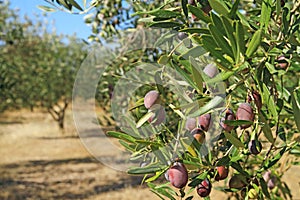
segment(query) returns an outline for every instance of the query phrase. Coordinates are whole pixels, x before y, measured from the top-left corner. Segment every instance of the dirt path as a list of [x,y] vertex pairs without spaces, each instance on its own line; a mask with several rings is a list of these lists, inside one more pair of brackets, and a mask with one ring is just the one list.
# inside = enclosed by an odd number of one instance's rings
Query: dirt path
[[[140,185],[142,177],[128,176],[126,173],[114,170],[102,164],[90,155],[77,136],[72,120],[70,111],[67,116],[67,127],[64,135],[58,130],[57,126],[47,114],[48,113],[21,111],[23,112],[14,112],[0,117],[0,199],[7,199],[11,200],[18,199],[90,199],[97,199],[101,200],[106,199],[118,200],[141,199],[145,200],[149,199],[159,199],[146,187]],[[300,196],[300,191],[297,185],[300,179],[300,175],[298,172],[299,168],[294,168],[287,173],[286,179],[295,197]],[[220,193],[213,191],[211,194],[211,200],[226,199]],[[103,155],[109,157],[113,156],[113,152],[106,151]]]

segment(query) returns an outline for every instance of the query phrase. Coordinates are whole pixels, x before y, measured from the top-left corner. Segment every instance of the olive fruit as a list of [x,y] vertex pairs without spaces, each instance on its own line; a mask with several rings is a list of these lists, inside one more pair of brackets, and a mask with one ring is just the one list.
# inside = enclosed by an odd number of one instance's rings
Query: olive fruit
[[195,0],[188,0],[188,4],[192,5],[196,5],[196,4]]
[[261,142],[257,140],[250,140],[250,142],[248,144],[248,148],[250,153],[256,155],[260,153],[262,148]]
[[268,182],[267,183],[268,188],[271,189],[275,188],[276,182],[277,181],[276,177],[272,176]]
[[285,56],[283,55],[282,55],[278,57],[277,60],[278,64],[275,66],[277,67],[284,70],[287,69],[287,68],[289,65],[288,61],[287,61]]
[[212,186],[209,180],[207,179],[203,180],[196,188],[196,190],[199,196],[202,197],[206,197],[210,194]]
[[158,106],[153,106],[156,108],[151,111],[154,111],[153,115],[148,119],[148,122],[155,126],[160,124],[164,122],[166,118],[166,113],[163,106],[157,105]]
[[179,32],[178,35],[177,35],[179,40],[183,40],[189,36],[184,32]]
[[229,169],[224,166],[218,166],[217,169],[217,174],[215,178],[216,181],[218,181],[226,179],[228,175]]
[[186,121],[185,128],[190,131],[192,131],[195,127],[196,129],[196,119],[194,118],[188,118]]
[[200,128],[196,128],[192,130],[191,133],[195,140],[196,140],[201,144],[203,143],[205,139],[205,135],[204,131]]
[[208,77],[212,78],[216,76],[218,72],[218,71],[217,67],[213,64],[208,64],[203,70],[203,71]]
[[272,176],[270,171],[268,171],[263,174],[263,178],[267,184],[268,188],[273,189],[275,187],[276,183],[276,181],[277,181],[275,176]]
[[[254,113],[252,108],[250,104],[248,103],[241,103],[238,108],[237,111],[236,116],[238,120],[243,120],[252,121],[253,123],[254,119]],[[251,126],[251,124],[242,124],[244,125],[239,126],[243,129],[247,128]]]
[[159,95],[158,91],[154,90],[149,91],[145,96],[144,99],[144,104],[147,109],[151,108],[153,105],[158,103],[159,99]]
[[207,114],[202,115],[198,117],[198,123],[201,129],[205,131],[209,131],[208,130],[210,126],[211,120],[211,114],[207,113]]
[[258,195],[258,192],[253,188],[251,188],[248,192],[248,197],[251,199],[257,199]]
[[186,168],[183,163],[177,162],[175,162],[168,170],[167,174],[168,178],[169,182],[170,180],[171,185],[177,188],[181,188],[185,187],[188,181],[188,173]]
[[223,116],[220,121],[220,125],[223,129],[224,130],[228,132],[230,132],[234,127],[235,126],[231,126],[224,123],[225,120],[235,120],[235,116],[232,110],[231,109],[227,109],[223,111],[222,114]]
[[247,181],[245,177],[243,175],[239,174],[234,174],[236,175],[233,175],[229,181],[229,187],[231,188],[240,189],[246,186]]
[[254,102],[257,107],[258,110],[260,111],[262,107],[262,101],[261,96],[258,91],[252,91],[252,95],[254,99]]

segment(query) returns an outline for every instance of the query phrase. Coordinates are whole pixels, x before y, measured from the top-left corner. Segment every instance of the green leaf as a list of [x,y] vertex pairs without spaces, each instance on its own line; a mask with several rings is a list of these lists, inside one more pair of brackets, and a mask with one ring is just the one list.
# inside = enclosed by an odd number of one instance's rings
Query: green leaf
[[264,123],[263,127],[262,128],[263,132],[265,136],[268,140],[269,142],[274,143],[275,141],[272,134],[272,131],[269,124],[266,120],[264,116],[260,113],[259,116],[260,121]]
[[188,0],[181,0],[181,3],[184,14],[187,19],[188,16],[188,7],[187,9]]
[[224,132],[225,136],[230,142],[232,144],[236,147],[239,148],[243,148],[244,146],[244,144],[236,137],[230,133],[225,132],[225,134]]
[[38,5],[37,7],[43,11],[48,12],[55,12],[56,10],[57,9],[47,6]]
[[264,28],[266,32],[267,30],[267,28],[271,17],[271,13],[272,7],[271,9],[272,4],[271,6],[272,1],[270,0],[262,0],[262,6],[260,20],[260,28],[262,29]]
[[188,5],[188,8],[190,12],[194,15],[200,20],[204,21],[206,23],[210,23],[211,21],[211,20],[199,7],[191,6],[193,5]]
[[268,191],[268,187],[264,179],[262,178],[259,179],[263,194],[269,199],[271,198],[270,195]]
[[231,64],[228,60],[223,57],[223,54],[221,50],[217,50],[218,46],[215,42],[212,36],[208,35],[202,35],[202,39],[203,47],[209,52],[217,59],[219,59],[223,66],[231,66]]
[[127,172],[129,174],[146,174],[153,173],[164,170],[165,167],[163,165],[156,163],[152,164],[151,164],[141,168],[141,167],[130,168]]
[[232,162],[231,164],[231,168],[232,167],[240,173],[242,175],[238,175],[240,179],[240,180],[245,181],[246,181],[245,183],[247,183],[246,176],[247,177],[249,177],[248,171],[247,173],[240,164],[236,162]]
[[203,79],[200,72],[198,71],[200,70],[198,65],[196,61],[193,57],[190,56],[189,59],[191,65],[192,71],[192,73],[193,79],[197,86],[197,90],[199,94],[203,94]]
[[217,12],[217,13],[221,15],[225,15],[225,16],[229,14],[229,10],[224,2],[219,0],[208,0],[209,3],[213,10]]
[[260,29],[258,30],[254,33],[252,38],[247,48],[246,53],[246,57],[250,58],[253,54],[258,48],[260,45],[262,37],[262,32]]
[[244,120],[224,120],[224,123],[231,126],[235,126],[246,125],[252,125],[253,123],[252,121]]
[[297,91],[294,91],[291,96],[293,111],[294,116],[294,120],[299,131],[300,131],[300,101],[299,97],[296,92]]
[[68,4],[70,3],[65,0],[57,0],[58,3],[67,9],[71,11],[72,7],[72,5],[70,4]]
[[229,156],[225,156],[223,157],[216,162],[216,166],[224,166],[229,165],[227,164],[231,161],[230,160]]
[[185,32],[193,34],[193,33],[206,34],[210,34],[209,30],[206,28],[183,28],[185,29],[181,29],[180,32]]
[[235,58],[236,61],[239,56],[239,52],[237,52],[237,48],[236,39],[234,36],[234,27],[233,27],[234,25],[232,21],[226,17],[224,16],[222,16],[222,21],[225,28],[226,33],[228,40],[229,38],[231,48]]
[[133,143],[135,143],[136,140],[137,139],[127,134],[119,132],[113,131],[108,131],[106,134],[111,137],[117,138],[123,140]]
[[211,24],[209,24],[209,29],[214,39],[216,44],[218,44],[218,46],[222,49],[222,53],[223,51],[225,55],[226,54],[233,58],[234,58],[234,56],[231,48],[230,47],[230,46],[224,37],[225,36],[221,34],[220,30]]
[[166,65],[169,61],[171,59],[166,55],[162,55],[158,60],[157,62],[162,65]]
[[203,47],[199,46],[196,46],[190,49],[186,52],[179,56],[180,59],[183,58],[187,60],[190,58],[188,57],[192,57],[195,58],[200,56],[206,53],[206,51]]
[[136,127],[137,128],[139,128],[153,116],[151,115],[155,115],[154,114],[153,112],[149,112],[146,114],[137,122]]
[[149,25],[149,27],[154,27],[163,28],[167,28],[182,27],[183,25],[181,23],[169,21],[165,21],[163,22],[154,22]]
[[83,10],[79,4],[74,0],[69,0],[70,4],[77,8],[78,10],[83,11]]
[[186,82],[192,86],[192,87],[196,89],[197,87],[197,86],[193,81],[192,79],[185,71],[175,64],[172,64],[172,65],[175,69],[182,77],[182,79],[183,77],[185,81],[188,81]]
[[277,121],[278,119],[278,114],[276,108],[276,106],[273,98],[272,95],[271,95],[269,90],[265,84],[263,84],[262,93],[263,91],[263,101],[267,106],[268,110],[270,111],[272,115],[274,120]]
[[163,174],[164,174],[166,170],[161,170],[163,171],[155,172],[157,173],[153,176],[149,178],[145,181],[146,183],[155,181],[156,180]]
[[175,11],[165,10],[155,10],[157,11],[149,12],[147,13],[150,15],[151,15],[161,18],[174,18],[181,15],[179,14],[181,13],[173,12]]
[[237,52],[239,52],[244,55],[246,47],[245,49],[245,38],[244,29],[242,23],[239,21],[235,23],[236,25],[236,31],[235,36],[237,43]]
[[224,100],[223,98],[219,96],[216,96],[212,99],[202,107],[200,108],[196,111],[187,117],[196,117],[206,113],[215,108],[221,105],[221,104]]

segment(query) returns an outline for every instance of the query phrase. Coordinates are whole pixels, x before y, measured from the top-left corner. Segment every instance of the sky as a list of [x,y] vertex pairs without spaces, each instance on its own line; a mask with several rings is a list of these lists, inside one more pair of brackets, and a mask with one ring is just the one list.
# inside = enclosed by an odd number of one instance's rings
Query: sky
[[[57,33],[70,34],[76,33],[77,37],[87,40],[87,39],[91,32],[91,28],[84,23],[84,19],[82,18],[86,15],[74,15],[60,11],[55,11],[57,12],[48,13],[47,19],[50,21],[54,20]],[[39,5],[52,6],[43,0],[9,0],[11,9],[12,8],[19,8],[21,17],[23,17],[26,13],[33,21],[35,17],[34,13],[38,14],[42,14],[44,12],[38,8],[36,7]]]

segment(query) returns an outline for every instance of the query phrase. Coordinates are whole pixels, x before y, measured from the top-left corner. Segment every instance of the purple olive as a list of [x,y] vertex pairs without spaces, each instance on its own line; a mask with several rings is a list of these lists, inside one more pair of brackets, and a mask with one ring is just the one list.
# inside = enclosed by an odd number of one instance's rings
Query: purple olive
[[203,180],[196,188],[197,192],[200,197],[206,197],[210,194],[212,186],[209,180],[207,179]]
[[224,166],[218,166],[217,169],[217,174],[215,178],[216,182],[217,181],[223,180],[227,178],[229,172],[228,168],[227,168]]
[[268,171],[263,174],[263,178],[266,183],[270,180],[271,176],[271,172],[269,171]]
[[195,127],[196,129],[196,119],[194,118],[188,118],[186,121],[185,127],[188,131],[192,131]]
[[202,6],[201,10],[206,14],[208,15],[209,13],[212,9],[210,5],[209,4],[207,5]]
[[227,109],[223,111],[222,114],[223,116],[220,121],[220,125],[223,129],[224,130],[228,132],[230,132],[234,127],[235,126],[231,126],[224,123],[225,120],[229,120],[231,121],[235,120],[235,116],[232,110],[231,109]]
[[163,106],[158,105],[157,107],[155,106],[156,108],[151,111],[154,111],[153,115],[148,119],[148,122],[155,126],[160,124],[164,122],[166,118],[166,114],[165,110]]
[[213,64],[208,64],[203,70],[203,71],[207,76],[211,78],[215,77],[218,73],[218,68]]
[[260,153],[262,148],[262,146],[260,142],[261,141],[255,140],[251,140],[248,144],[248,148],[250,153],[256,155]]
[[185,187],[188,181],[188,173],[186,168],[183,164],[179,162],[175,162],[169,169],[167,173],[168,175],[168,180],[170,181],[171,185],[177,188],[181,188]]
[[207,113],[207,114],[202,115],[198,117],[198,123],[201,129],[205,131],[208,131],[209,128],[211,123],[211,114]]
[[177,35],[179,40],[183,40],[188,37],[188,36],[189,35],[184,32],[179,32],[178,35]]
[[[250,104],[248,103],[241,103],[238,108],[237,111],[236,116],[238,120],[243,120],[252,121],[253,123],[254,119],[254,113],[252,108]],[[251,124],[246,124],[239,126],[243,129],[247,128],[251,126]]]
[[262,101],[261,96],[258,91],[252,91],[252,95],[254,99],[254,102],[258,109],[260,111],[262,107]]
[[188,0],[188,4],[191,5],[195,6],[196,4],[195,0]]
[[288,61],[287,61],[285,56],[283,55],[282,55],[278,57],[277,60],[278,64],[275,66],[277,67],[284,70],[287,69],[287,68],[289,65]]
[[276,177],[272,176],[268,182],[267,183],[268,188],[272,190],[276,185],[277,180]]
[[153,106],[153,105],[158,103],[159,99],[159,93],[155,90],[151,90],[153,91],[150,91],[145,95],[144,100],[144,104],[147,109],[148,109]]
[[205,140],[205,135],[204,131],[200,128],[196,128],[192,130],[191,133],[195,140],[197,140],[201,145]]

